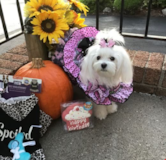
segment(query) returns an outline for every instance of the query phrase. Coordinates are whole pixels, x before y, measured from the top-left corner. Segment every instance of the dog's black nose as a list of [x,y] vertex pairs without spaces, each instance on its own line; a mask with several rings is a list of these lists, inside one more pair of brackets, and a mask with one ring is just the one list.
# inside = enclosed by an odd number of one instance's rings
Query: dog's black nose
[[108,66],[106,65],[108,64],[104,63],[100,65],[102,66],[101,67],[104,69]]

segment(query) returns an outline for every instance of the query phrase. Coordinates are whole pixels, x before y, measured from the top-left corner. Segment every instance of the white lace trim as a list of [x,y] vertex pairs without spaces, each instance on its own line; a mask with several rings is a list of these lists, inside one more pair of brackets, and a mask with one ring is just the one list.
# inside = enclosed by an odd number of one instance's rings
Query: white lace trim
[[4,103],[10,105],[18,103],[22,101],[22,102],[25,101],[26,101],[32,98],[36,97],[37,98],[33,93],[31,96],[25,96],[13,97],[8,99],[2,98],[0,98],[0,103]]

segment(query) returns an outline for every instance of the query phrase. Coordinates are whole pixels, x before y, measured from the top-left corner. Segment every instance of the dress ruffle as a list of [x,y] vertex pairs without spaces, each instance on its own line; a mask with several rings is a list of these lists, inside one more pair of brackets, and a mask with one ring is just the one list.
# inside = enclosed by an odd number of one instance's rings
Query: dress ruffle
[[93,85],[90,83],[87,84],[89,85],[85,85],[78,79],[77,78],[77,82],[80,88],[83,89],[83,90],[87,96],[93,100],[96,104],[103,105],[109,105],[113,102],[111,101],[115,102],[124,103],[129,97],[133,91],[133,87],[132,83],[128,84],[120,83],[117,87],[111,88],[107,88],[103,86],[99,85]]
[[96,28],[92,27],[84,27],[86,28],[79,29],[74,32],[71,36],[71,37],[67,43],[66,44],[64,48],[64,58],[63,56],[64,61],[64,65],[66,69],[71,73],[74,78],[77,78],[80,72],[80,67],[74,62],[75,58],[77,55],[79,51],[81,51],[78,47],[79,42],[84,38],[86,37],[89,38],[94,37],[94,39],[99,31]]

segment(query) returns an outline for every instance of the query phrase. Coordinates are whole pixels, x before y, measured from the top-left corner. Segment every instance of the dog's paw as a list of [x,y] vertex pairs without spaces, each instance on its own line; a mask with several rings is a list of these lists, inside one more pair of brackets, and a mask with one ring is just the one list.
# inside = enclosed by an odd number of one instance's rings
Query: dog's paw
[[105,106],[96,106],[94,109],[94,113],[95,117],[101,120],[105,119],[107,117],[107,113],[108,114]]
[[95,117],[101,120],[104,120],[107,116],[107,112],[99,112],[95,114]]
[[118,106],[116,103],[112,103],[112,105],[108,105],[107,108],[107,112],[110,114],[117,112]]

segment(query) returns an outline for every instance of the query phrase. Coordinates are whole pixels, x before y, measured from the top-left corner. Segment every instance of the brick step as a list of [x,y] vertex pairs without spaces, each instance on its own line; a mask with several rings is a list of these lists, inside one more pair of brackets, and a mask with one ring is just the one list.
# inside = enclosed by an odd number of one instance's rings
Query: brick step
[[0,55],[0,74],[13,74],[22,66],[27,63],[28,63],[29,59],[27,53],[27,51],[25,43],[12,49],[6,53]]
[[23,64],[18,62],[13,62],[9,60],[0,59],[0,68],[9,69],[14,71],[21,67]]
[[[143,51],[139,51],[127,50],[132,60],[134,69],[134,75],[133,79],[134,83],[134,89],[136,92],[140,92],[158,95],[161,96],[166,96],[166,56],[165,54],[157,53],[151,53]],[[27,63],[28,63],[28,59],[26,46],[25,43],[1,55],[0,56],[0,74],[13,74],[22,66]]]
[[27,63],[29,59],[28,56],[24,55],[20,55],[11,53],[5,53],[1,55],[0,54],[0,59],[8,60],[23,63],[21,64],[26,64]]
[[166,55],[161,53],[151,53],[143,51],[134,51],[128,50],[128,52],[133,62],[134,70],[134,79],[133,77],[134,85],[134,90],[138,92],[140,92],[158,95],[161,96],[166,96]]
[[23,44],[16,47],[8,51],[10,53],[12,53],[22,55],[28,55],[26,45],[24,42]]
[[13,70],[9,69],[0,68],[0,74],[8,75],[12,75],[13,74]]

